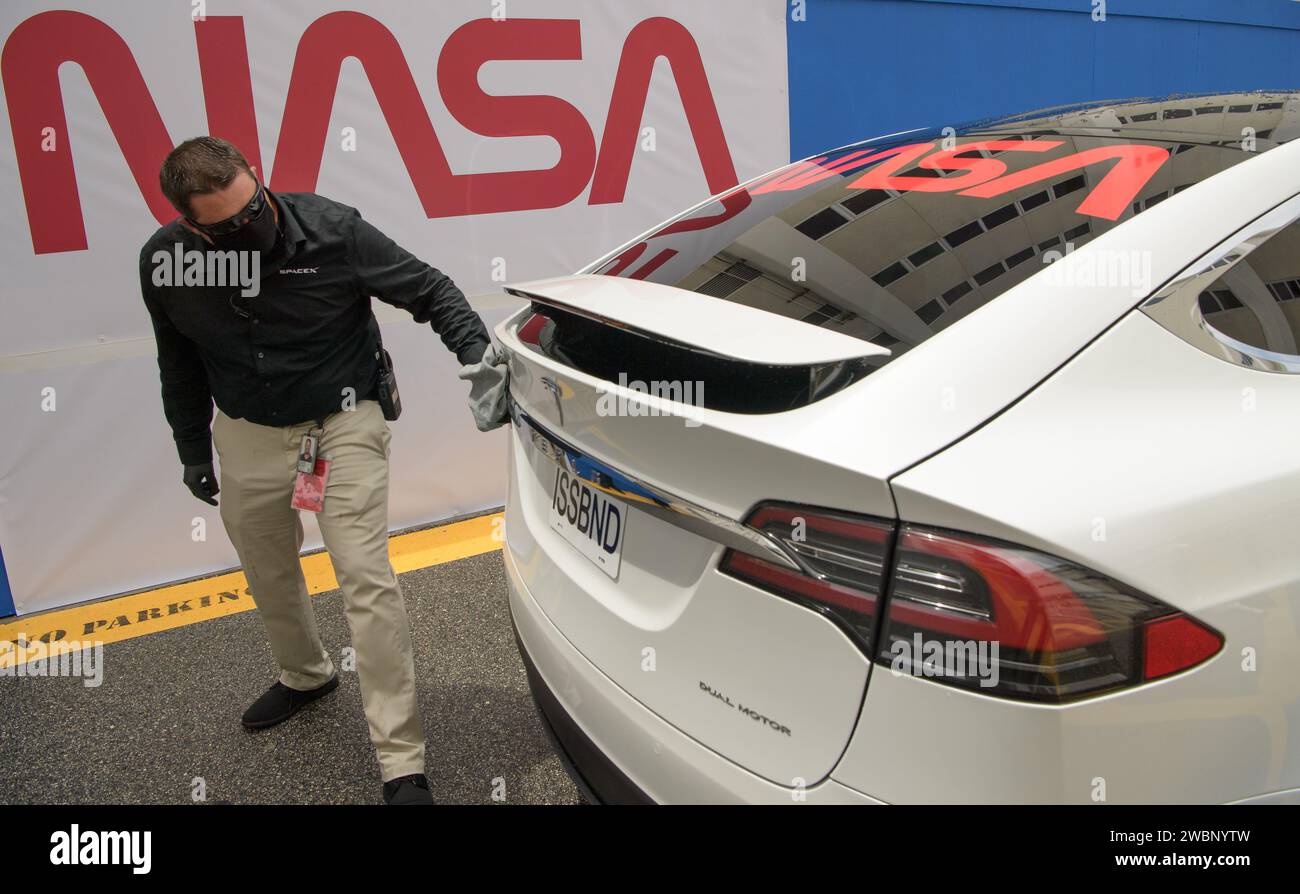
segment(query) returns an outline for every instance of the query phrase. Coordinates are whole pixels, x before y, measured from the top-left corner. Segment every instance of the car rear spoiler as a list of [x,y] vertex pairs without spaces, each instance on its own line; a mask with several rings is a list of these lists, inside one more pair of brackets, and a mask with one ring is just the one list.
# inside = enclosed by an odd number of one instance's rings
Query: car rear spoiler
[[597,274],[581,274],[506,285],[505,292],[541,305],[552,307],[676,347],[763,366],[815,366],[865,358],[888,358],[892,352],[883,346],[762,310],[672,286]]

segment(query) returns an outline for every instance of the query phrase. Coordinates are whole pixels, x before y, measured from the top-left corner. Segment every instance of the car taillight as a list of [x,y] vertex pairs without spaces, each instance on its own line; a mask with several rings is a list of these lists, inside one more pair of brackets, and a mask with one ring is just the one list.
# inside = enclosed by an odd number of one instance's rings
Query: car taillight
[[794,552],[805,571],[798,571],[730,549],[721,560],[720,570],[792,599],[830,616],[869,650],[873,642],[884,567],[894,526],[890,522],[820,509],[765,502],[755,509],[745,521],[749,526],[781,541],[788,552]]
[[1170,675],[1192,666],[1217,653],[1223,644],[1222,636],[1194,619],[1183,614],[1175,614],[1148,621],[1144,626],[1144,679],[1151,680]]
[[1025,547],[968,534],[930,529],[908,524],[902,527],[895,556],[888,611],[877,659],[894,670],[928,677],[940,682],[977,688],[988,694],[1038,701],[1061,702],[1145,681],[1187,669],[1220,651],[1222,636],[1170,606],[1076,563]]
[[[1007,698],[1059,703],[1153,680],[1186,670],[1210,658],[1222,648],[1224,637],[1199,621],[1150,596],[1071,561],[1022,546],[975,535],[903,523],[895,539],[893,522],[782,504],[762,504],[747,519],[748,525],[778,538],[803,561],[803,573],[729,549],[720,566],[723,571],[824,612],[850,628],[868,655],[892,670]],[[883,587],[887,592],[887,608],[878,641],[873,640]]]

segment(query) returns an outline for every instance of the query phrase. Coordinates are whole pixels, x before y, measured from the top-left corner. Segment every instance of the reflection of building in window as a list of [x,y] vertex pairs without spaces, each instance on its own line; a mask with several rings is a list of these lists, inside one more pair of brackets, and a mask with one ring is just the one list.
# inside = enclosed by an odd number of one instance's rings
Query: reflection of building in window
[[1300,279],[1296,275],[1300,268],[1300,223],[1293,223],[1279,231],[1204,289],[1198,297],[1198,307],[1206,322],[1216,331],[1248,346],[1276,353],[1295,355],[1300,338]]
[[[897,356],[1042,270],[1050,253],[1060,256],[1227,168],[1254,157],[1242,151],[1244,138],[1253,134],[1260,152],[1271,148],[1270,134],[1295,131],[1295,108],[1270,96],[1244,94],[1094,107],[985,126],[959,135],[956,158],[998,159],[1007,175],[1114,142],[1161,145],[1170,155],[1116,220],[1080,215],[1076,209],[1114,169],[1110,163],[1097,163],[1025,185],[996,197],[968,196],[954,182],[948,191],[849,188],[863,170],[846,164],[837,174],[810,179],[805,187],[757,196],[770,210],[744,218],[749,228],[709,244],[712,227],[698,230],[699,247],[681,253],[703,259],[693,271],[673,267],[665,282],[884,345]],[[1250,315],[1261,294],[1277,309],[1273,296],[1284,293],[1287,306],[1300,310],[1288,283],[1296,278],[1296,269],[1280,269],[1263,276],[1257,287],[1242,286],[1233,278],[1213,285],[1203,311],[1252,338],[1251,322],[1233,323],[1233,315]],[[1047,152],[966,150],[960,145],[987,139],[1060,142]],[[895,176],[957,180],[969,175],[963,170],[933,171],[913,165]],[[862,147],[846,147],[827,156],[834,161]],[[1281,326],[1279,315],[1263,331]]]
[[[1021,266],[1048,251],[1079,247],[1091,237],[1115,224],[1101,220],[1095,232],[1088,219],[1042,238],[1043,223],[1078,219],[1073,210],[1084,194],[1107,172],[1103,170],[1073,172],[1047,185],[1033,184],[1022,195],[937,233],[933,227],[917,228],[921,237],[913,244],[903,243],[883,267],[865,270],[876,285],[899,296],[925,324],[943,326],[953,321],[944,316],[960,299],[975,296],[961,307],[963,315],[1040,269],[1041,265]],[[926,208],[937,196],[879,189],[849,190],[837,182],[823,193],[827,199],[813,206],[800,202],[803,213],[792,221],[796,232],[829,246],[855,263],[865,252],[847,243],[864,238],[862,228],[894,228],[889,218],[919,215],[926,224],[933,215]],[[1166,172],[1151,181],[1124,219],[1154,206],[1203,178],[1208,165],[1217,170],[1241,159],[1193,157],[1186,164],[1172,161],[1198,145],[1180,141],[1169,146],[1172,170],[1195,169],[1196,177],[1182,176],[1172,184],[1173,175]],[[1017,221],[1021,221],[1022,244],[1014,250],[988,258],[987,237]],[[909,277],[947,255],[954,259],[946,266],[961,278],[945,283],[932,280],[911,287]],[[840,315],[821,308],[836,306],[833,296],[824,296],[825,302],[799,318],[814,324],[848,323],[855,315],[844,307]],[[1011,172],[1042,162],[1040,157],[1007,151],[974,150],[960,157],[1002,157]],[[1066,144],[1060,151],[1078,151],[1095,143],[1051,133]],[[941,175],[936,171],[913,167],[901,176]],[[1031,140],[1037,135],[996,135],[1000,138]],[[941,199],[944,203],[961,207],[961,200]],[[877,343],[879,332],[861,334]],[[997,281],[1017,269],[1016,275],[1004,282]],[[963,171],[951,171],[948,176],[963,176]],[[969,142],[989,136],[964,138]],[[1157,120],[1157,113],[1144,120]]]
[[1300,298],[1300,279],[1292,279],[1269,284],[1269,289],[1273,292],[1276,299],[1280,302]]

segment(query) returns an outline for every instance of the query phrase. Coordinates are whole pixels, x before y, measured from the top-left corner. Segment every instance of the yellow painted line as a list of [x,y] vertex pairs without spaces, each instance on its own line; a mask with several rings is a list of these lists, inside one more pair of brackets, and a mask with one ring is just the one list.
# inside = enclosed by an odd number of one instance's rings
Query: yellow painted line
[[[255,609],[243,572],[232,572],[197,580],[24,617],[0,624],[0,668],[11,667],[55,654],[85,648],[96,643],[112,643]],[[390,537],[389,552],[394,571],[399,574],[500,549],[502,516],[500,512]],[[338,586],[328,554],[322,551],[300,558],[309,594],[313,595],[332,590]]]

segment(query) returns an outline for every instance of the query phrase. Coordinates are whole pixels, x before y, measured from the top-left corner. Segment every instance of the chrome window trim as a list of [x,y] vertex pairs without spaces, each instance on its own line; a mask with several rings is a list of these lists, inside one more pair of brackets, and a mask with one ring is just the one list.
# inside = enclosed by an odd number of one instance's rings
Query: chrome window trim
[[[827,578],[781,539],[641,480],[634,476],[613,467],[558,438],[539,425],[519,407],[512,396],[508,401],[510,417],[519,433],[521,442],[588,485],[618,498],[668,523],[747,554],[820,579]],[[617,485],[615,479],[627,480],[635,490]],[[581,459],[586,471],[578,469],[575,459]]]
[[1287,374],[1300,374],[1300,356],[1274,352],[1238,341],[1214,328],[1200,311],[1199,298],[1204,289],[1283,229],[1300,219],[1300,193],[1280,203],[1205,253],[1139,307],[1147,316],[1184,341],[1217,358],[1258,371]]

